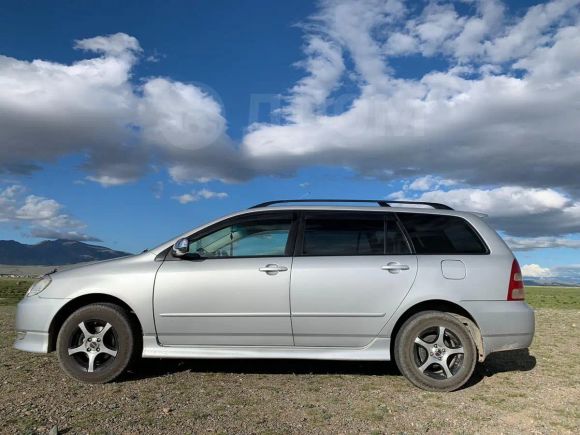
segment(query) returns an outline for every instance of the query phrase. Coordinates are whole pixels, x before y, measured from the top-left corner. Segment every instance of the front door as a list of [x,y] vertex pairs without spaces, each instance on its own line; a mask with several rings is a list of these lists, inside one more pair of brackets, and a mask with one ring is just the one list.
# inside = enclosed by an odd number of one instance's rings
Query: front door
[[390,214],[375,212],[349,214],[344,212],[306,214],[302,224],[292,271],[291,300],[293,332],[296,346],[332,346],[362,347],[369,344],[379,333],[410,289],[417,273],[417,258],[411,252],[396,220]]
[[265,214],[254,213],[219,224],[190,237],[189,250],[192,256],[185,259],[172,258],[170,254],[158,271],[155,282],[154,295],[155,322],[160,343],[166,345],[222,345],[227,346],[250,345],[293,345],[289,300],[289,291],[292,262],[291,251],[293,247],[292,235],[293,218],[291,214],[278,212]]

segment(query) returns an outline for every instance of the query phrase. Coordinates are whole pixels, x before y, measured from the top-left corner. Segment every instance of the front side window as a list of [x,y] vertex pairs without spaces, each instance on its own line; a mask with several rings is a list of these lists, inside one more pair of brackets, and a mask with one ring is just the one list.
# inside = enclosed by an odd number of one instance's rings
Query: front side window
[[468,222],[461,218],[454,216],[436,215],[413,213],[399,213],[398,215],[410,237],[417,254],[486,254],[488,251],[478,235]]
[[285,256],[286,248],[290,231],[292,220],[288,218],[276,218],[260,219],[232,224],[196,239],[190,240],[189,253],[198,254],[205,258],[234,257]]
[[368,255],[384,255],[385,240],[384,233],[384,221],[383,216],[363,218],[325,215],[323,216],[311,216],[305,218],[302,254],[307,256]]

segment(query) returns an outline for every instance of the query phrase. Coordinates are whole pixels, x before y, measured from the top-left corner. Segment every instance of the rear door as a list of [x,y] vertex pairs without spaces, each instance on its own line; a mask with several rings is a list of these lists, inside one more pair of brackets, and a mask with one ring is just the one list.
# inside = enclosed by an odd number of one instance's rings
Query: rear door
[[411,287],[417,272],[417,262],[393,214],[376,212],[353,213],[343,212],[305,212],[302,218],[292,270],[290,299],[295,346],[337,346],[360,347],[367,345],[375,338],[401,302]]

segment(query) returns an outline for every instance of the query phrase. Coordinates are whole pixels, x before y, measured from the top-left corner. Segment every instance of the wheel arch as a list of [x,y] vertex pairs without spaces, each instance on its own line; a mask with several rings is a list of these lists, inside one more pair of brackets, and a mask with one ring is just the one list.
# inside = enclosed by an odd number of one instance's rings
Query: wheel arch
[[477,348],[479,361],[484,361],[484,348],[482,335],[475,319],[466,309],[456,303],[450,301],[437,299],[433,299],[420,302],[408,308],[397,320],[391,332],[390,349],[391,355],[394,355],[394,348],[396,336],[405,322],[411,317],[419,312],[428,311],[439,311],[451,314],[464,324],[473,338]]
[[93,293],[80,296],[73,299],[68,302],[56,313],[51,322],[49,328],[48,352],[53,352],[56,348],[56,343],[59,331],[67,318],[76,310],[84,306],[95,303],[111,303],[119,306],[126,311],[136,332],[138,337],[143,337],[143,332],[141,322],[133,309],[124,301],[112,295],[101,293]]

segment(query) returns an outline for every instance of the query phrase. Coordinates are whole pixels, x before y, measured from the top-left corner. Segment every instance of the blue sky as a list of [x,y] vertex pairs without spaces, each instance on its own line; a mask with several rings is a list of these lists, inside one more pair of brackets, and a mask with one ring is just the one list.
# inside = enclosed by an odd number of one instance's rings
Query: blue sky
[[495,0],[456,2],[403,2],[396,0],[271,2],[255,1],[47,2],[30,6],[24,2],[4,1],[0,7],[0,216],[0,238],[32,243],[55,236],[101,243],[113,248],[137,252],[218,216],[270,199],[326,197],[430,199],[488,213],[492,224],[512,243],[531,277],[576,276],[580,273],[580,196],[577,98],[580,94],[579,4],[573,0],[500,2]]

